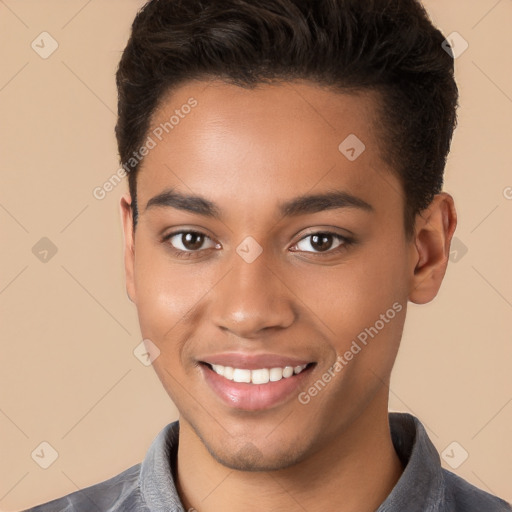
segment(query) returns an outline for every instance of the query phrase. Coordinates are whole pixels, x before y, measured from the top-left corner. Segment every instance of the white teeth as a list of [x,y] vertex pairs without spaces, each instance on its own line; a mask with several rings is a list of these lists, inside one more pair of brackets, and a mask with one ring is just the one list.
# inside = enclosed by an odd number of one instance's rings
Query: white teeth
[[269,382],[270,371],[267,369],[259,369],[257,370],[252,370],[251,373],[251,380],[253,384],[265,384]]
[[251,370],[245,369],[234,369],[233,377],[233,381],[236,382],[241,382],[250,383],[251,381]]
[[265,384],[269,382],[276,382],[284,378],[288,378],[295,374],[296,375],[300,373],[305,369],[307,365],[302,365],[294,367],[290,366],[283,367],[276,367],[269,369],[266,368],[253,370],[235,368],[216,364],[211,366],[214,372],[231,381],[242,383]]
[[283,369],[278,367],[274,368],[271,368],[269,374],[270,372],[269,380],[273,382],[281,380],[283,377]]
[[224,375],[224,371],[225,367],[218,365],[212,365],[212,367],[216,373],[220,375]]
[[283,376],[284,378],[288,378],[292,376],[294,371],[293,367],[289,366],[286,366],[283,370]]

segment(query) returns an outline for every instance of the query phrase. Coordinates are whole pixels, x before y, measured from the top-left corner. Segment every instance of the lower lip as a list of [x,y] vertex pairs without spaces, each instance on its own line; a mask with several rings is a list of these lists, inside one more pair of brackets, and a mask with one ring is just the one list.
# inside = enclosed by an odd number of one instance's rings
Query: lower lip
[[300,373],[287,378],[283,378],[275,382],[269,382],[265,384],[258,384],[240,383],[228,380],[216,373],[205,364],[200,364],[205,379],[207,383],[217,396],[227,405],[232,408],[250,411],[269,409],[278,405],[284,402],[291,397],[298,395],[298,390],[302,383],[309,373],[313,365],[309,366]]

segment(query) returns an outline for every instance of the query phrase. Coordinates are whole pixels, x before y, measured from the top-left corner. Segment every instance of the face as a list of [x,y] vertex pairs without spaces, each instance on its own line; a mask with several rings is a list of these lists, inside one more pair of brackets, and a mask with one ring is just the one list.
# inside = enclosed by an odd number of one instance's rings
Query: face
[[[215,81],[188,83],[167,97],[153,118],[149,133],[155,145],[146,156],[137,179],[138,223],[132,239],[129,195],[121,202],[125,225],[127,290],[138,311],[142,335],[159,354],[153,364],[164,387],[180,411],[181,428],[193,432],[217,461],[237,469],[274,469],[287,467],[321,450],[357,422],[362,413],[387,411],[387,385],[400,341],[417,255],[415,244],[406,240],[403,224],[404,196],[398,181],[382,161],[375,129],[376,99],[369,94],[339,94],[305,82],[262,85],[252,91]],[[171,128],[162,131],[162,125],[175,115]]]

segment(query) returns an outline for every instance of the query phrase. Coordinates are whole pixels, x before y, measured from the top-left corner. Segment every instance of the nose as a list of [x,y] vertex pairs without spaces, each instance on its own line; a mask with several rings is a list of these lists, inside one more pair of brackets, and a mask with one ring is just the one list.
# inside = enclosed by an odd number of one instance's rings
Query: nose
[[297,309],[294,305],[294,295],[277,269],[271,267],[263,252],[255,261],[248,263],[235,253],[231,269],[213,290],[211,318],[217,327],[238,337],[250,339],[259,337],[264,330],[279,330],[289,327],[296,319]]

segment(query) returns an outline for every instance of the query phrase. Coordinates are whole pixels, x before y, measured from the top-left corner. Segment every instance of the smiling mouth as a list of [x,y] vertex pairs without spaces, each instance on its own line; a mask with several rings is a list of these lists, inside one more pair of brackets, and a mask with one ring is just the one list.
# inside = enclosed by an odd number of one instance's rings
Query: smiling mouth
[[316,363],[310,363],[293,367],[294,366],[274,367],[270,368],[250,369],[237,368],[202,362],[209,370],[229,381],[237,383],[244,383],[258,385],[264,385],[272,382],[276,382],[287,379],[299,374],[313,366]]

